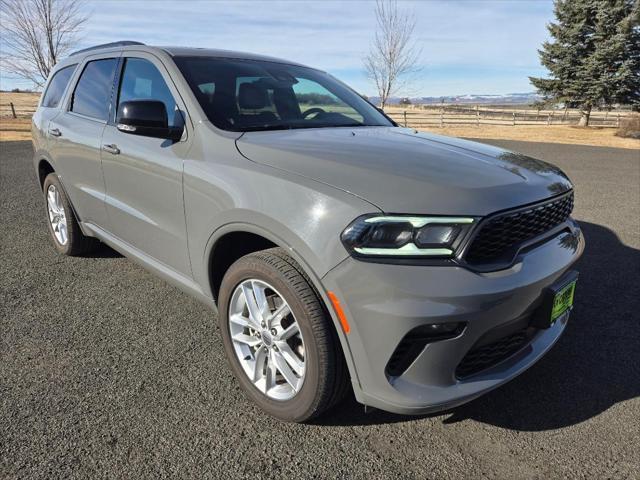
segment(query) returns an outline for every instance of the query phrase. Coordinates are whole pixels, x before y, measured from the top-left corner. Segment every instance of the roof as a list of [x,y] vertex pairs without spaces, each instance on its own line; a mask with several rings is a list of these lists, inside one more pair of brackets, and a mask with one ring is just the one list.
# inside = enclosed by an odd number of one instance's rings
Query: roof
[[156,47],[165,51],[172,56],[198,56],[207,57],[228,58],[254,60],[258,60],[302,66],[304,65],[291,61],[274,57],[244,52],[218,49],[199,48],[187,47],[179,47],[166,46],[162,47]]
[[139,42],[123,40],[94,46],[74,52],[69,55],[71,57],[78,55],[92,53],[98,53],[102,50],[110,50],[115,49],[124,51],[131,50],[155,51],[161,50],[174,57],[180,56],[230,58],[236,59],[257,60],[302,66],[301,64],[283,59],[244,52],[226,50],[188,47],[166,46],[149,46]]

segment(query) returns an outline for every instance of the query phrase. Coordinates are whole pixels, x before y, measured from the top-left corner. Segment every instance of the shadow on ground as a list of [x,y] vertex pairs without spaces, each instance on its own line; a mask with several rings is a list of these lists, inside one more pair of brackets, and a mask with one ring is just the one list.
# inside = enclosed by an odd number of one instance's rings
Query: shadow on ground
[[[622,244],[616,234],[608,228],[590,223],[581,223],[586,240],[586,250],[577,267],[580,272],[575,308],[565,333],[555,346],[539,363],[510,383],[472,402],[447,413],[443,423],[453,423],[469,419],[513,430],[536,431],[561,428],[582,422],[601,413],[616,404],[640,395],[640,330],[638,326],[638,313],[640,306],[637,283],[640,270],[640,251]],[[319,420],[319,424],[348,425],[376,424],[409,421],[417,417],[400,416],[377,411],[365,414],[363,408],[351,397]]]

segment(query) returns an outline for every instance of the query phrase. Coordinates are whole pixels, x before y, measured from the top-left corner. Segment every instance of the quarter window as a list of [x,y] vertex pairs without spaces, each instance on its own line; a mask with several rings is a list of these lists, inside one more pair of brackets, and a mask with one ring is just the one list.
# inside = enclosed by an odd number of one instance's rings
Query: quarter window
[[102,59],[89,62],[85,67],[73,94],[71,111],[94,118],[105,121],[108,119],[109,109],[114,75],[117,63],[116,59]]
[[158,69],[149,61],[140,58],[127,58],[122,77],[118,101],[118,106],[122,102],[133,100],[156,100],[164,103],[167,111],[169,127],[180,127],[184,125],[182,118],[172,94]]
[[75,64],[61,69],[55,72],[48,86],[43,98],[42,105],[43,107],[54,108],[58,107],[66,88],[77,65]]

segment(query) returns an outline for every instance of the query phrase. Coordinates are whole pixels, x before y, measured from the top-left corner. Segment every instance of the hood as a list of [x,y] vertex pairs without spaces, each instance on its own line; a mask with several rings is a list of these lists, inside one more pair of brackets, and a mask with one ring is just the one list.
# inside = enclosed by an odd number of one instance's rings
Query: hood
[[393,213],[482,216],[496,211],[531,203],[562,193],[572,188],[570,181],[556,166],[526,156],[483,144],[395,127],[362,127],[357,129],[341,128],[307,129],[245,133],[237,141],[238,150],[250,160],[304,176],[351,193],[372,203],[384,212]]

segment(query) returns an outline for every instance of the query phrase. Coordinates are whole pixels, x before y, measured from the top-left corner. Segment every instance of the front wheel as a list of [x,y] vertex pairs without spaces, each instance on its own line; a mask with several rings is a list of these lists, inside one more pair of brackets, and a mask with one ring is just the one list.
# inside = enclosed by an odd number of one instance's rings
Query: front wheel
[[220,324],[225,350],[235,375],[248,396],[266,412],[282,420],[300,422],[312,419],[342,399],[348,384],[348,375],[335,331],[315,291],[299,265],[281,249],[275,248],[250,254],[236,261],[225,274],[219,294]]

